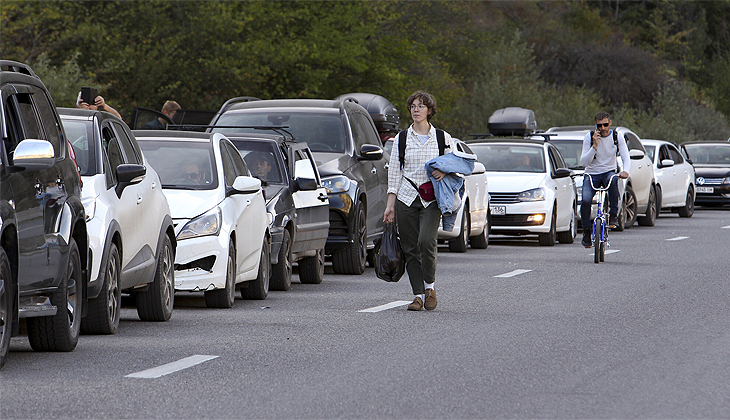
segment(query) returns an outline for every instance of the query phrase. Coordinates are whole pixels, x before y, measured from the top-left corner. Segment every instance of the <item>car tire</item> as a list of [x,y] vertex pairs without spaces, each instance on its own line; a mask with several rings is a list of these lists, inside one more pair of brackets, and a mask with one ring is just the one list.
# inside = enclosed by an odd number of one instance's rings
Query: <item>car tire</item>
[[550,231],[546,233],[542,233],[538,235],[539,239],[539,244],[542,246],[554,246],[556,242],[556,215],[554,210],[553,212],[551,222]]
[[646,215],[638,218],[638,222],[640,226],[654,226],[656,219],[658,211],[657,206],[657,199],[656,190],[653,186],[650,190],[649,198],[649,202],[647,206]]
[[577,206],[573,205],[572,216],[569,228],[566,232],[557,232],[557,240],[561,243],[566,244],[570,244],[574,243],[575,238],[577,234],[577,222],[576,207]]
[[4,366],[9,349],[12,331],[12,320],[14,296],[12,284],[12,274],[8,257],[4,249],[0,247],[0,369]]
[[627,185],[624,194],[624,202],[625,218],[624,229],[628,229],[633,226],[637,219],[637,205],[636,196],[631,186]]
[[54,316],[37,317],[27,318],[28,337],[31,346],[34,351],[56,351],[71,352],[76,346],[79,338],[83,300],[82,295],[82,282],[83,276],[79,250],[76,242],[72,237],[68,252],[69,256],[65,272],[58,288],[51,297],[52,304],[58,308]]
[[471,248],[476,249],[487,249],[489,244],[488,221],[484,221],[488,224],[485,224],[482,233],[476,236],[470,237],[470,244]]
[[235,302],[236,276],[236,250],[235,245],[232,240],[229,240],[228,255],[226,269],[226,281],[223,289],[217,289],[204,292],[206,307],[211,308],[231,308]]
[[111,242],[107,256],[106,264],[103,268],[103,283],[101,291],[98,297],[88,300],[88,311],[86,316],[82,320],[81,328],[83,333],[94,334],[115,334],[118,330],[121,308],[121,291],[120,287],[121,273],[121,257],[117,245]]
[[467,203],[465,204],[463,210],[461,221],[460,231],[459,235],[455,238],[448,240],[448,246],[450,252],[454,252],[463,253],[467,251],[469,241],[470,221],[469,219],[470,215]]
[[367,239],[366,213],[362,203],[358,203],[355,213],[355,242],[333,253],[332,257],[333,271],[337,274],[346,274],[359,275],[364,272],[367,255],[366,243]]
[[325,259],[324,248],[318,250],[316,255],[311,257],[305,257],[299,261],[299,277],[302,284],[319,284],[323,281],[325,265]]
[[689,218],[693,217],[694,209],[693,189],[690,185],[687,192],[686,201],[684,206],[678,209],[678,213],[680,217]]
[[256,279],[245,284],[241,289],[241,295],[243,299],[264,300],[267,296],[270,284],[271,271],[270,256],[270,245],[267,238],[265,238],[261,253],[258,272]]
[[155,274],[153,282],[149,284],[146,290],[136,293],[136,300],[137,312],[140,319],[144,321],[148,321],[163,322],[168,321],[171,317],[174,305],[175,284],[174,275],[174,254],[171,240],[166,233],[163,237],[163,243],[159,253]]
[[278,263],[272,266],[272,270],[270,284],[270,290],[283,291],[287,291],[291,289],[293,259],[292,248],[292,241],[291,236],[288,230],[284,229],[282,242],[278,257]]

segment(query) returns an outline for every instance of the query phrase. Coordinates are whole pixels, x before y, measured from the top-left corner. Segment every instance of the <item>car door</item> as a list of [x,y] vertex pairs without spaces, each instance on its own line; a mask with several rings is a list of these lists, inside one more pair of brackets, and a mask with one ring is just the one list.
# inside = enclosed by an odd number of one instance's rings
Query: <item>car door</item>
[[685,204],[686,195],[690,185],[694,185],[695,179],[694,168],[683,157],[679,150],[673,145],[667,145],[670,157],[675,162],[675,166],[677,173],[676,187],[677,197],[677,206],[681,206]]
[[657,166],[661,168],[662,177],[661,181],[658,174],[655,174],[657,178],[657,182],[662,186],[662,206],[673,206],[677,204],[678,200],[684,200],[684,193],[678,193],[680,180],[677,164],[665,167],[662,166],[662,161],[673,160],[668,145],[661,145],[658,152],[657,161]]
[[644,153],[644,157],[640,159],[632,159],[630,176],[633,189],[637,199],[638,212],[643,213],[646,209],[648,203],[650,191],[654,177],[653,163],[649,158],[640,142],[639,138],[634,134],[630,132],[625,132],[625,138],[629,151],[638,150]]
[[[470,209],[471,230],[478,229],[486,222],[488,211],[488,204],[487,179],[486,174],[481,163],[478,171],[476,166],[472,174],[465,176],[465,189],[469,196]],[[468,146],[457,140],[456,149],[460,152],[474,154]]]
[[562,228],[570,224],[571,220],[573,201],[574,203],[573,194],[574,189],[572,177],[555,178],[556,169],[567,169],[567,166],[561,156],[557,148],[548,144],[548,154],[550,161],[551,177],[554,183],[555,192],[557,200],[557,219],[556,228]]
[[[379,236],[384,228],[382,214],[384,213],[387,202],[387,187],[388,185],[385,155],[380,160],[360,160],[358,164],[362,166],[362,172],[366,186],[368,203],[367,214],[368,237]],[[353,112],[354,121],[353,134],[357,129],[359,141],[356,139],[356,145],[355,156],[359,156],[361,148],[363,144],[369,144],[382,147],[376,128],[369,115],[358,109]]]
[[[296,209],[295,234],[292,251],[296,253],[311,250],[318,250],[323,248],[327,239],[329,228],[329,202],[326,189],[322,185],[314,158],[308,147],[302,144],[293,144],[289,149],[289,162],[293,162],[294,191],[292,195]],[[308,181],[313,181],[312,187],[302,188]]]

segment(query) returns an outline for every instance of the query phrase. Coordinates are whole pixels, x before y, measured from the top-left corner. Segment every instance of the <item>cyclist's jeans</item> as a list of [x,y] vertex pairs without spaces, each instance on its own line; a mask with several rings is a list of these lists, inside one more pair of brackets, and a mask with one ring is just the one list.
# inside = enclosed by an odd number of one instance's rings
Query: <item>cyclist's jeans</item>
[[[592,202],[595,191],[591,186],[589,176],[593,178],[593,185],[597,187],[603,187],[608,184],[611,176],[615,174],[614,170],[600,174],[584,175],[582,188],[581,209],[581,223],[584,228],[592,224],[591,214]],[[612,181],[608,191],[609,201],[609,214],[618,215],[619,196],[618,185],[618,177]]]

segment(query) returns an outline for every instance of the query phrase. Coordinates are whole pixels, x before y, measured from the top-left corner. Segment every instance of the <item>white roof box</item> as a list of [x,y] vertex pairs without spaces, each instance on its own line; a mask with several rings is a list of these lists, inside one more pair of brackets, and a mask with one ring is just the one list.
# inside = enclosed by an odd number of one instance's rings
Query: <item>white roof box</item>
[[490,117],[488,121],[488,129],[490,133],[495,136],[526,136],[535,133],[537,129],[537,125],[534,112],[533,110],[516,107],[509,107],[496,110]]

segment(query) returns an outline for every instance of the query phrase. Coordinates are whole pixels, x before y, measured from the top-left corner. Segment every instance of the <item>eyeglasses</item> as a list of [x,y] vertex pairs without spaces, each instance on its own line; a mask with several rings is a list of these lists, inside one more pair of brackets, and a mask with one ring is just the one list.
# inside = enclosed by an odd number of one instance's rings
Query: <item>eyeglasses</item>
[[418,110],[420,111],[428,107],[422,104],[416,105],[414,104],[409,107],[409,108],[411,111]]
[[606,128],[609,127],[610,123],[596,123],[596,126],[600,128],[602,127]]
[[193,180],[196,180],[200,178],[200,173],[198,172],[191,172],[185,174],[186,178]]

